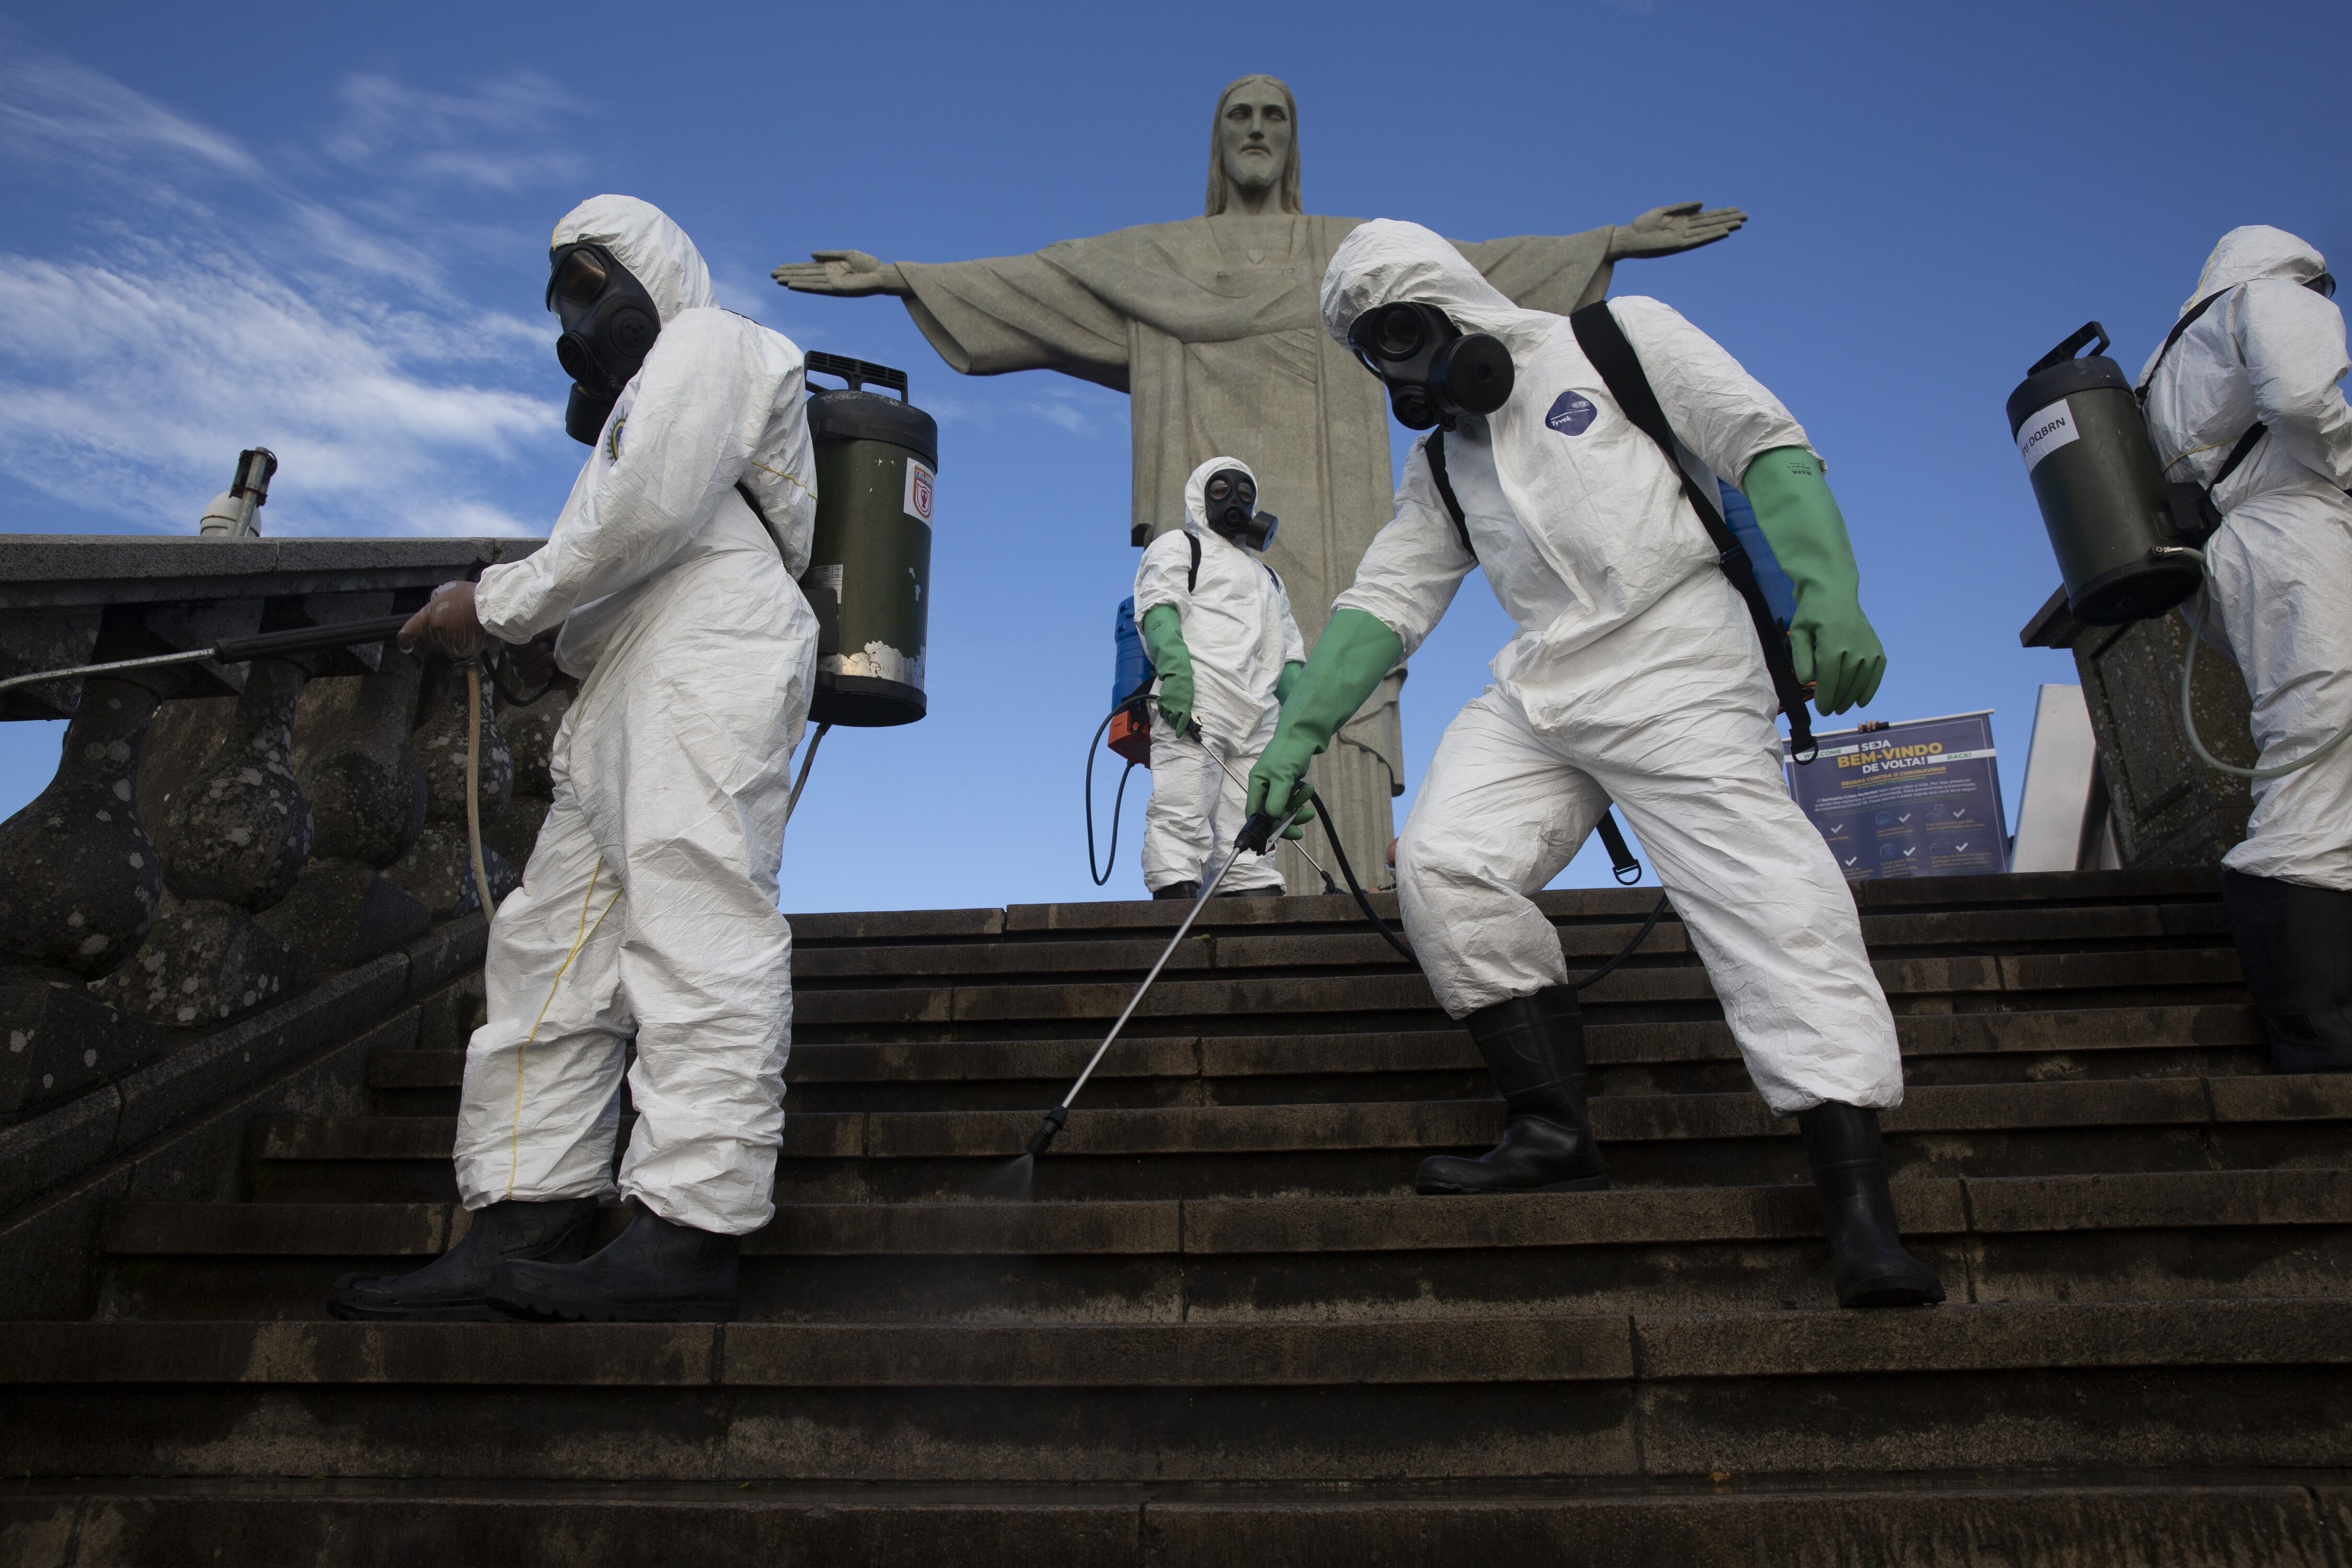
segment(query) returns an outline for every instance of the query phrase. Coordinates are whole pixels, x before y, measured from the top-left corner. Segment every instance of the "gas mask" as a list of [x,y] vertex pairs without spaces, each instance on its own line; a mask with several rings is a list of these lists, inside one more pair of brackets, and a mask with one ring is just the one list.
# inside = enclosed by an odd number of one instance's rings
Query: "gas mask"
[[1220,535],[1246,549],[1263,552],[1276,532],[1278,519],[1272,513],[1255,511],[1255,486],[1250,476],[1240,469],[1223,468],[1212,473],[1203,485],[1204,511],[1208,525]]
[[557,312],[563,331],[556,347],[559,362],[574,383],[566,408],[565,429],[574,439],[593,446],[623,390],[640,367],[660,331],[659,312],[644,286],[601,245],[581,242],[553,252],[546,305]]
[[1349,346],[1364,364],[1387,385],[1395,418],[1409,429],[1454,428],[1461,416],[1491,414],[1508,400],[1516,374],[1507,350],[1499,339],[1486,333],[1465,334],[1441,309],[1410,300],[1371,308],[1360,315],[1349,332]]

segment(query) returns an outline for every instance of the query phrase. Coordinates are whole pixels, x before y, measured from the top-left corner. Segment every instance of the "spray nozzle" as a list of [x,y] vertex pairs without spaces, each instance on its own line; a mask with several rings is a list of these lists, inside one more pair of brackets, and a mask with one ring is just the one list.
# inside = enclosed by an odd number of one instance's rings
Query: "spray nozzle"
[[1045,1154],[1053,1142],[1066,1123],[1069,1112],[1066,1104],[1053,1109],[1046,1113],[1037,1131],[1032,1135],[1026,1145],[1026,1152],[1033,1157],[1039,1157]]

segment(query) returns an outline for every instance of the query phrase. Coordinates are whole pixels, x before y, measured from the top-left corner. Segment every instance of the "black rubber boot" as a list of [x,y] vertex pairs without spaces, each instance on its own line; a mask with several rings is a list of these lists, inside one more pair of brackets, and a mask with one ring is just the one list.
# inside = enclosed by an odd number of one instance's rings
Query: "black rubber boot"
[[2352,894],[2225,870],[2221,872],[2221,885],[2242,969],[2265,1027],[2275,1069],[2284,1074],[2352,1070]]
[[489,1306],[485,1292],[494,1269],[509,1260],[538,1259],[558,1264],[573,1263],[586,1256],[597,1203],[585,1198],[546,1202],[501,1201],[474,1212],[467,1232],[441,1258],[417,1270],[400,1276],[344,1275],[329,1289],[327,1303],[331,1316],[346,1321],[498,1321],[501,1315]]
[[1264,887],[1244,889],[1222,890],[1214,896],[1221,898],[1263,897],[1284,897],[1286,889],[1276,887]]
[[1192,900],[1198,898],[1200,888],[1198,880],[1189,880],[1171,884],[1150,890],[1150,897],[1156,900]]
[[1920,1306],[1942,1301],[1946,1295],[1935,1273],[1905,1251],[1895,1216],[1875,1110],[1831,1100],[1798,1115],[1822,1211],[1824,1229],[1832,1255],[1836,1293],[1841,1306],[1857,1309]]
[[585,1261],[563,1265],[536,1262],[510,1262],[495,1270],[487,1291],[493,1307],[513,1317],[572,1321],[725,1321],[732,1320],[737,1300],[740,1238],[665,1221],[633,1198],[626,1205],[635,1217],[620,1237]]
[[1574,992],[1563,986],[1490,1005],[1464,1019],[1507,1103],[1508,1118],[1499,1144],[1483,1157],[1433,1156],[1421,1163],[1415,1186],[1422,1194],[1474,1194],[1607,1190],[1610,1183],[1588,1122],[1580,1010]]

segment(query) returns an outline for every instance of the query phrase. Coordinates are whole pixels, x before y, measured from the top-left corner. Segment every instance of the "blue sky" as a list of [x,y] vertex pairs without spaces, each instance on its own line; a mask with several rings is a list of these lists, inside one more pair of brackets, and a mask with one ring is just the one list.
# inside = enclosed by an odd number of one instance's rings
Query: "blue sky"
[[[263,525],[276,534],[544,531],[577,468],[541,297],[547,230],[583,195],[623,191],[663,205],[702,245],[726,302],[812,346],[904,366],[942,428],[929,719],[904,731],[838,732],[824,749],[784,867],[787,909],[972,905],[1087,897],[1078,770],[1110,682],[1110,616],[1130,584],[1125,399],[1062,377],[958,378],[891,302],[787,297],[766,272],[820,246],[923,260],[998,254],[1199,211],[1214,96],[1235,75],[1267,70],[1294,86],[1309,210],[1414,218],[1463,238],[1584,229],[1683,198],[1747,208],[1749,227],[1706,252],[1621,268],[1615,291],[1661,296],[1718,338],[1790,405],[1829,459],[1892,668],[1870,716],[1898,719],[1991,707],[2013,807],[2039,682],[2073,680],[2071,660],[2015,643],[2057,576],[2000,409],[2026,364],[2086,318],[2103,319],[2136,369],[2228,226],[2271,222],[2352,258],[2343,133],[2352,12],[2306,5],[1824,5],[1562,0],[1549,5],[1425,7],[773,6],[348,7],[13,5],[0,37],[0,502],[19,531],[188,532],[242,446],[268,444],[283,460]],[[1471,584],[1415,663],[1404,706],[1409,781],[1509,632],[1488,594]],[[57,725],[0,729],[0,815],[36,794],[55,761]],[[1111,894],[1136,896],[1137,788]],[[1606,876],[1590,849],[1565,883]]]

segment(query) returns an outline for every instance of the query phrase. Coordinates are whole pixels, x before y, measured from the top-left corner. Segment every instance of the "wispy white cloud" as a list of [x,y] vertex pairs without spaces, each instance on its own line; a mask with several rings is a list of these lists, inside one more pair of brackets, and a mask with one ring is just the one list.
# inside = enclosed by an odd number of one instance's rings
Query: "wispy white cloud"
[[[1086,389],[1048,386],[1039,389],[1039,395],[977,399],[952,393],[926,393],[921,400],[923,407],[943,424],[968,424],[983,429],[1008,417],[1038,419],[1074,435],[1091,437],[1123,422],[1121,417],[1104,418],[1108,405],[1088,405],[1093,402]],[[1125,398],[1105,392],[1100,397],[1116,399],[1122,406],[1116,412],[1123,417]]]
[[248,179],[262,178],[262,166],[233,139],[189,120],[105,76],[56,55],[17,48],[0,63],[0,138],[11,150],[10,158],[27,163],[121,168],[162,158]]
[[524,73],[456,94],[421,89],[378,74],[348,77],[337,89],[343,120],[323,141],[329,155],[349,165],[376,169],[396,166],[412,177],[507,193],[578,178],[586,164],[577,153],[542,138],[551,126],[582,107],[551,82],[532,73]]
[[53,186],[67,219],[60,244],[0,255],[0,468],[27,486],[155,530],[187,530],[242,447],[267,444],[282,460],[270,531],[446,533],[533,531],[497,500],[518,468],[569,467],[545,324],[469,298],[465,266],[492,239],[508,256],[532,243],[453,218],[443,187],[494,193],[510,213],[512,193],[572,175],[572,161],[550,127],[577,108],[543,79],[523,76],[462,94],[423,92],[383,77],[352,78],[339,93],[340,121],[318,141],[334,164],[368,168],[365,203],[295,153],[268,163],[227,136],[68,59],[22,50],[0,67],[0,130],[17,171]]

